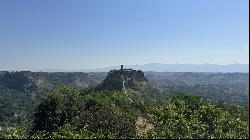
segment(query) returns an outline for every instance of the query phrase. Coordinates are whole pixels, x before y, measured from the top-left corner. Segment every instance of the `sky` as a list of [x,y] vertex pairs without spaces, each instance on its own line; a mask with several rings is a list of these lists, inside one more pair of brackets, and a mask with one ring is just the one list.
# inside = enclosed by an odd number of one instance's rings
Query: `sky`
[[0,0],[0,70],[58,69],[79,69],[103,67],[124,64],[124,65],[135,64],[160,63],[169,64],[180,63],[201,64],[205,63],[218,64],[231,64],[236,63],[245,64],[249,64],[249,0]]

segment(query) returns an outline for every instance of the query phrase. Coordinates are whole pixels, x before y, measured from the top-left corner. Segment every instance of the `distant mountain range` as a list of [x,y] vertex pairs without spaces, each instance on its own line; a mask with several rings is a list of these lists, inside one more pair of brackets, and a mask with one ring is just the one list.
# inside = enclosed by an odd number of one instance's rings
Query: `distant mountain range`
[[[143,70],[144,72],[148,71],[163,72],[245,72],[249,72],[249,64],[230,64],[226,65],[208,64],[170,64],[152,63],[148,63],[150,64],[136,65],[124,65],[124,68],[131,68],[137,70]],[[109,70],[116,69],[120,69],[120,66],[111,66],[109,67],[99,68],[91,69],[71,70],[50,69],[48,69],[42,71],[51,72],[108,72]]]

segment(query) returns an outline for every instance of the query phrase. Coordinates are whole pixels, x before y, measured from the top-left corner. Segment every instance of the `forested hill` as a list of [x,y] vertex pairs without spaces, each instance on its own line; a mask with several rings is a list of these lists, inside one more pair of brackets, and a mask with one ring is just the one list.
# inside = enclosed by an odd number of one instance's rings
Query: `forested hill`
[[41,98],[47,96],[50,90],[62,85],[74,87],[79,88],[89,88],[94,87],[100,83],[105,77],[107,73],[80,73],[82,72],[75,73],[71,73],[57,72],[53,73],[39,72],[30,72],[26,71],[18,72],[12,72],[2,71],[0,74],[0,128],[3,129],[10,127],[14,127],[28,123],[32,116],[32,112],[33,112],[36,105],[40,102]]
[[165,90],[169,90],[173,92],[180,93],[189,93],[195,95],[200,96],[205,99],[215,102],[222,101],[228,103],[230,103],[248,107],[249,103],[249,73],[204,73],[182,72],[147,72],[145,74],[148,79],[151,86],[158,87]]
[[[82,90],[87,88],[89,89],[93,89],[103,81],[105,88],[117,79],[114,73],[114,77],[108,80],[104,80],[109,73],[93,73],[71,72],[68,73],[62,72],[49,73],[45,72],[30,72],[26,71],[18,72],[6,72],[2,71],[0,74],[0,127],[4,128],[10,126],[14,127],[18,125],[26,124],[31,118],[31,113],[42,97],[45,97],[50,91],[58,86],[62,86],[63,85],[78,88]],[[181,93],[188,93],[193,95],[197,95],[214,103],[223,102],[248,107],[249,101],[249,73],[175,73],[165,72],[167,73],[159,72],[145,72],[145,74],[141,76],[133,75],[128,76],[124,84],[125,88],[135,90],[140,89],[138,90],[146,89],[150,86],[162,91],[160,92],[150,89],[146,95],[145,92],[137,93],[139,95],[150,100],[160,99],[165,100],[169,94],[174,95],[178,95]],[[119,74],[118,79],[118,89],[123,88]],[[111,84],[113,87],[117,84]],[[134,80],[130,79],[134,76]],[[139,71],[138,75],[141,75]],[[156,93],[158,94],[151,94]]]
[[[248,124],[249,120],[249,113],[248,108],[221,102],[212,102],[203,99],[207,94],[209,100],[215,93],[223,96],[226,102],[230,95],[226,92],[217,92],[223,90],[227,87],[238,89],[238,85],[243,85],[249,81],[243,75],[238,73],[209,75],[196,73],[147,73],[145,74],[141,71],[133,71],[125,72],[117,70],[106,73],[47,73],[39,72],[35,73],[31,72],[0,72],[0,138],[33,138],[37,139],[60,138],[70,138],[68,139],[84,138],[179,138],[248,138],[249,128]],[[203,96],[203,98],[191,95],[184,91],[188,89],[194,93]],[[213,91],[206,92],[210,85],[215,86]],[[234,97],[241,97],[242,95],[233,90]],[[197,86],[198,83],[202,87],[207,85],[208,87],[204,89]],[[225,87],[221,86],[223,82],[228,80],[231,82],[225,82]],[[245,98],[239,98],[241,102]],[[231,87],[235,83],[236,87]],[[194,85],[194,89],[190,88]]]
[[[124,83],[125,87],[129,86],[135,89],[143,88],[146,89],[150,86],[174,93],[191,93],[189,94],[197,95],[214,102],[222,101],[227,103],[231,103],[244,106],[248,106],[249,102],[249,73],[203,73],[181,72],[147,72],[142,76],[142,79],[133,80],[129,79]],[[56,72],[52,73],[42,72],[31,72],[27,71],[15,72],[6,72],[2,71],[0,74],[0,88],[2,95],[5,90],[14,90],[9,93],[16,92],[16,91],[20,92],[31,93],[29,92],[37,93],[41,90],[48,90],[52,89],[57,86],[63,85],[75,87],[80,88],[94,88],[98,85],[104,80],[103,84],[103,88],[108,89],[113,87],[118,88],[122,88],[122,80],[119,81],[120,75],[118,75],[118,79],[114,77],[116,77],[115,70],[110,77],[108,73],[102,72],[94,73],[72,72],[64,73],[66,72]],[[106,83],[112,82],[113,81],[112,85],[110,88]],[[118,87],[114,86],[118,83]],[[108,78],[113,77],[112,80]],[[134,76],[131,77],[135,77],[136,77],[136,73]],[[108,76],[105,80],[105,78],[108,74]],[[144,80],[146,76],[147,80]]]
[[[146,89],[150,86],[173,93],[188,93],[200,96],[205,99],[215,102],[222,101],[227,103],[231,103],[243,106],[248,106],[249,102],[249,73],[203,73],[181,72],[145,72],[141,79],[133,80],[129,79],[124,83],[125,87],[129,86],[135,89],[143,88]],[[118,88],[124,88],[120,86],[122,86],[121,79],[119,82],[120,75],[118,75],[118,82],[115,76],[114,72],[113,79],[109,79],[109,77],[108,73],[102,72],[95,73],[71,72],[56,72],[52,73],[42,72],[31,72],[27,71],[15,72],[10,72],[0,71],[0,88],[2,95],[5,90],[13,90],[8,93],[17,92],[21,92],[39,94],[39,91],[43,91],[41,94],[45,95],[43,90],[47,91],[56,87],[62,85],[70,86],[80,88],[94,88],[98,85],[104,80],[103,85],[107,89],[111,87],[104,83],[109,83],[113,81],[112,88],[118,83]],[[147,78],[146,82],[142,82],[146,79]],[[105,79],[108,74],[108,76],[105,81]],[[133,76],[136,77],[136,74]],[[141,82],[137,82],[141,80]],[[5,97],[1,98],[4,99]]]
[[38,104],[33,114],[33,120],[29,126],[18,128],[12,128],[0,131],[0,138],[9,139],[9,138],[52,139],[103,139],[156,139],[211,139],[218,138],[222,139],[229,138],[240,138],[249,139],[248,110],[242,107],[224,104],[220,104],[214,105],[207,101],[195,96],[187,95],[175,96],[169,99],[165,102],[152,102],[144,100],[133,93],[126,93],[119,91],[106,91],[82,92],[72,88],[63,87],[54,90]]
[[7,72],[4,71],[0,72],[0,88],[7,88],[15,90],[21,90],[23,91],[28,90],[32,90],[44,88],[50,89],[56,87],[54,86],[64,85],[76,87],[87,88],[94,87],[100,83],[106,77],[106,73],[100,73],[102,72],[96,73],[92,73],[72,72],[56,72],[52,73],[42,72],[31,72],[27,71],[15,72]]

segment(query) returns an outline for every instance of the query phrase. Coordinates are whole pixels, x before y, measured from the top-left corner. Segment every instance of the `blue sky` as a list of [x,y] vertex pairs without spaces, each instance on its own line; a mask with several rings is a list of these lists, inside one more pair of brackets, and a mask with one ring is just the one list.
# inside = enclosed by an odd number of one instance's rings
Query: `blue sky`
[[185,63],[200,64],[204,63],[223,64],[229,64],[236,63],[249,64],[249,46],[249,0],[0,0],[0,70],[37,69],[76,69],[102,67],[114,65],[129,64],[164,63],[168,64],[177,63]]

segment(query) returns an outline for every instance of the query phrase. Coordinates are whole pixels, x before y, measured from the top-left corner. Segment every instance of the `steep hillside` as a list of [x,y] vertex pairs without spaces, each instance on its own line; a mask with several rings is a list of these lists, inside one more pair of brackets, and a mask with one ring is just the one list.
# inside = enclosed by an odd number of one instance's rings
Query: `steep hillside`
[[145,100],[152,101],[161,101],[165,102],[169,98],[171,93],[167,91],[162,91],[156,88],[151,87],[148,82],[147,78],[145,77],[143,72],[141,70],[125,69],[121,68],[120,70],[111,70],[101,84],[98,85],[95,90],[100,91],[122,91],[126,94],[130,93],[135,94]]
[[101,84],[97,86],[97,90],[121,90],[144,91],[148,91],[150,88],[147,78],[145,77],[143,72],[139,70],[127,69],[122,69],[118,70],[111,70]]
[[42,72],[38,72],[22,71],[20,72],[0,72],[0,88],[7,88],[15,90],[24,90],[22,91],[28,90],[45,88],[47,89],[51,89],[57,86],[64,85],[75,87],[83,88],[87,88],[94,87],[100,83],[105,77],[107,73],[90,73],[74,72],[70,73],[58,72],[52,73]]
[[50,90],[56,87],[60,86],[65,85],[78,88],[89,88],[94,87],[102,81],[105,77],[107,73],[60,73],[32,72],[27,71],[17,72],[9,72],[0,72],[0,128],[3,129],[11,127],[21,126],[27,123],[31,119],[34,108],[40,101],[40,99],[48,94]]
[[36,86],[35,82],[31,80],[26,76],[23,73],[19,72],[1,72],[0,75],[0,86],[1,90],[3,88],[7,88],[15,90],[19,90],[24,91],[33,90],[37,87]]

